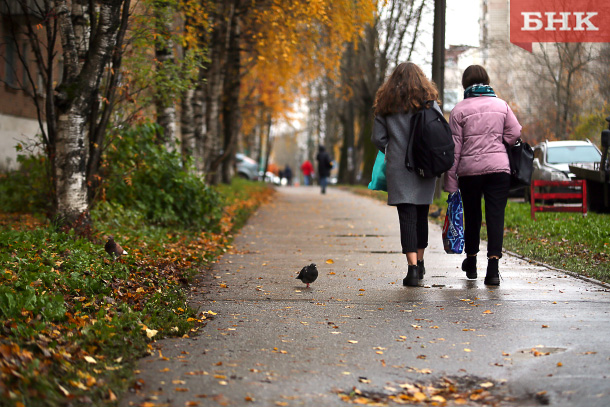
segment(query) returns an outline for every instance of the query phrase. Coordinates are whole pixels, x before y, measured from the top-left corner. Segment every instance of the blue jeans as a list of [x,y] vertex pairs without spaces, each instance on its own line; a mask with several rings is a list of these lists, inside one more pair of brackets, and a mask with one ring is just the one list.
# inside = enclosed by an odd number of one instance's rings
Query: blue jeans
[[321,188],[321,192],[324,194],[326,192],[326,188],[328,183],[328,177],[324,176],[325,177],[321,176],[320,177],[319,183]]

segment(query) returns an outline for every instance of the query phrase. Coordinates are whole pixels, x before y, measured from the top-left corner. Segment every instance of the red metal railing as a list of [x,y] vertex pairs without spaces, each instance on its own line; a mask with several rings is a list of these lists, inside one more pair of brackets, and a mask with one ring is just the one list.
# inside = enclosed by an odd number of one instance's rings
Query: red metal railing
[[[587,213],[587,199],[586,180],[562,181],[551,181],[533,180],[530,187],[531,211],[531,218],[535,219],[535,212],[582,212],[584,218]],[[557,206],[547,206],[549,205],[536,206],[536,200],[547,200],[580,201],[581,206],[567,206],[563,205]],[[536,187],[580,187],[580,190],[575,190],[575,192],[544,193],[540,192],[536,192]]]

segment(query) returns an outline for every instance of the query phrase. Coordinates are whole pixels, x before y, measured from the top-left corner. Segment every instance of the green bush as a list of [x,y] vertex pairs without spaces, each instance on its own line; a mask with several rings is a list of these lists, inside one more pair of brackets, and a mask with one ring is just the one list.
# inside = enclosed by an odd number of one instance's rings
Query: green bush
[[50,211],[51,201],[51,186],[49,180],[47,168],[47,161],[44,156],[24,155],[19,155],[17,160],[19,164],[19,169],[12,171],[0,176],[0,211],[7,212],[32,213],[44,213]]
[[170,226],[177,225],[184,227],[202,227],[210,230],[217,228],[221,213],[221,203],[218,194],[206,184],[202,178],[196,174],[190,162],[183,163],[183,158],[177,151],[173,152],[169,151],[162,145],[155,143],[158,127],[152,123],[125,130],[120,133],[106,155],[106,200],[129,210],[134,209],[143,214],[146,220],[155,224]]

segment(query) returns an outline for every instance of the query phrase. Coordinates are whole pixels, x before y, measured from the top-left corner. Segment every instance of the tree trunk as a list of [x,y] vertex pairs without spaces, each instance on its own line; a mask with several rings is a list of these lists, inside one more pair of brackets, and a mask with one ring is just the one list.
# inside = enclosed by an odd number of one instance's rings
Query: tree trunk
[[[239,45],[240,26],[237,20],[232,25],[229,47],[228,57],[227,74],[225,77],[224,92],[224,97],[225,103],[223,107],[224,133],[224,148],[225,152],[222,163],[223,167],[222,176],[222,182],[229,184],[233,175],[234,159],[241,122],[241,118],[239,101],[241,82],[241,61]],[[236,7],[239,7],[237,3]]]
[[205,84],[205,73],[204,68],[201,68],[195,90],[193,101],[194,123],[194,132],[193,136],[194,140],[194,154],[193,154],[195,166],[199,172],[204,172],[204,146],[206,130],[206,117],[205,113],[206,109],[205,97],[206,99]]
[[[83,216],[88,218],[88,204],[86,170],[88,141],[85,130],[86,124],[86,114],[76,107],[72,107],[67,112],[59,114],[57,126],[57,135],[54,159],[56,200],[55,204],[57,216],[61,223],[74,226]],[[87,224],[89,219],[81,219]]]
[[434,21],[433,44],[432,78],[436,85],[439,92],[439,98],[441,102],[444,100],[444,83],[445,61],[445,26],[446,0],[435,0],[434,4]]
[[[154,14],[157,24],[156,31],[158,36],[155,42],[155,58],[157,71],[170,70],[175,61],[174,50],[174,45],[171,38],[173,9],[166,0],[157,0],[154,4]],[[157,122],[161,128],[163,133],[159,135],[160,142],[165,144],[170,149],[174,149],[176,138],[176,109],[174,101],[174,95],[172,91],[167,88],[161,91],[157,90],[154,96],[157,118]]]
[[[354,126],[355,114],[354,97],[352,93],[349,99],[344,102],[344,109],[341,116],[341,120],[343,127],[343,144],[342,144],[338,178],[341,183],[353,184],[355,180],[354,161],[354,146],[355,134]],[[353,80],[355,51],[353,43],[350,43],[346,51],[346,65],[343,70],[343,83],[348,87],[353,89]]]
[[[444,93],[445,61],[445,27],[446,5],[446,0],[435,0],[434,13],[433,51],[432,74],[432,81],[436,84],[439,94],[439,98],[441,102],[441,109],[443,109]],[[436,185],[434,194],[434,198],[437,199],[441,197],[443,185],[443,176],[436,179]]]
[[[362,144],[363,157],[362,176],[361,183],[367,186],[371,179],[372,171],[378,150],[371,140],[374,122],[374,117],[369,109],[363,109],[361,112],[361,129],[359,143]],[[373,102],[365,99],[365,106],[372,106]]]
[[216,172],[218,165],[213,168],[212,164],[216,160],[220,153],[222,126],[220,114],[222,106],[222,95],[225,70],[225,63],[228,44],[228,33],[234,12],[232,5],[228,6],[222,1],[216,2],[216,10],[211,38],[212,47],[210,54],[210,62],[207,73],[206,94],[206,133],[203,145],[204,155],[203,159],[204,163],[204,169],[208,183],[215,184],[219,182],[219,176]]
[[195,136],[195,123],[194,102],[195,89],[189,88],[184,93],[182,97],[181,122],[181,150],[184,161],[188,161],[189,157],[194,157],[196,149]]
[[225,69],[226,73],[223,83],[221,83],[223,95],[222,99],[223,137],[223,149],[222,154],[218,155],[210,165],[210,173],[215,174],[221,169],[221,181],[225,183],[230,183],[232,164],[234,160],[234,150],[240,125],[239,104],[239,96],[241,81],[241,64],[239,44],[240,30],[239,14],[237,11],[240,7],[240,0],[234,0],[231,5],[230,16],[227,39],[227,56]]
[[55,196],[54,203],[56,217],[69,227],[76,228],[87,227],[90,221],[88,211],[87,176],[87,163],[89,143],[87,120],[96,120],[88,116],[99,88],[102,75],[117,43],[117,34],[121,20],[121,8],[129,6],[129,2],[121,0],[100,0],[93,16],[88,1],[71,2],[71,9],[66,0],[57,0],[55,4],[64,60],[64,80],[55,90],[54,99],[57,115],[57,132],[55,140],[54,153],[51,157],[53,163]]

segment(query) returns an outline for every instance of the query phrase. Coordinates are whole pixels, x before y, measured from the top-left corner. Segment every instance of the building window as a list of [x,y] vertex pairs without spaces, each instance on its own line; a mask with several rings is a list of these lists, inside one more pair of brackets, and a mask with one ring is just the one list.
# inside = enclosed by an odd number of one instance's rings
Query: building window
[[17,45],[13,37],[5,36],[5,42],[4,40],[5,48],[5,76],[4,80],[6,84],[16,89],[18,85],[17,74],[17,63],[18,59],[17,52]]
[[30,88],[30,82],[28,76],[28,72],[30,67],[26,65],[28,60],[29,55],[28,52],[28,45],[27,43],[23,43],[22,48],[22,53],[21,58],[23,62],[22,70],[22,87],[25,91],[26,90]]

